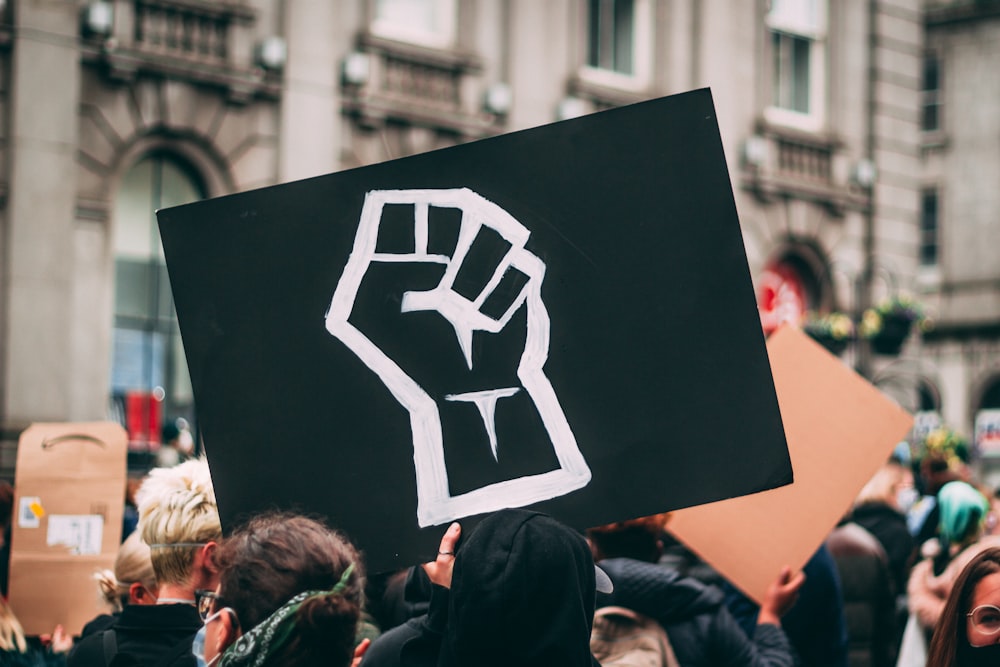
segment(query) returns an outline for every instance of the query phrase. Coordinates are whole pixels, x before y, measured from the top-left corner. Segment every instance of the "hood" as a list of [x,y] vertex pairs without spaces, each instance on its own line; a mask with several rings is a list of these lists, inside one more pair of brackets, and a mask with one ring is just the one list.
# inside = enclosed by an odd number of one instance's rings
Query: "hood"
[[597,596],[598,606],[622,606],[644,614],[664,624],[689,620],[696,615],[716,610],[723,602],[724,596],[720,590],[706,585],[696,579],[684,576],[663,566],[627,558],[613,558],[600,561],[600,566],[610,577],[614,585],[614,590],[610,595],[601,594]]
[[595,569],[589,546],[579,533],[540,513],[521,510],[501,510],[480,522],[457,551],[449,600],[448,626],[443,642],[439,665],[443,667],[538,666],[590,667],[594,664],[589,649],[595,597]]
[[884,501],[876,500],[872,500],[861,503],[854,507],[851,514],[852,518],[856,519],[861,518],[880,517],[884,516],[894,518],[905,517],[904,514]]

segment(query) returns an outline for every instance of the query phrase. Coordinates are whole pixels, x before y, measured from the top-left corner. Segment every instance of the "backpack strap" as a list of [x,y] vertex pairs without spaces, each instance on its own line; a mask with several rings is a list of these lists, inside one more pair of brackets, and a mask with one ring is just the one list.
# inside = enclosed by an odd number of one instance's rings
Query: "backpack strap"
[[110,667],[115,656],[117,655],[118,651],[116,636],[115,632],[113,628],[109,628],[102,633],[103,651],[105,667]]

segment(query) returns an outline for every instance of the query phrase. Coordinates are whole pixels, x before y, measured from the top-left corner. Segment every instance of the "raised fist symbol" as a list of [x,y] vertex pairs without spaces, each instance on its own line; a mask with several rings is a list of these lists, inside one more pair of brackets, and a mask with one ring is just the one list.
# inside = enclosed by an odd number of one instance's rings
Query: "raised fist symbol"
[[[443,524],[456,519],[508,507],[518,507],[560,496],[587,485],[592,477],[554,391],[543,371],[548,356],[550,320],[540,293],[546,265],[525,247],[530,232],[507,212],[467,188],[440,190],[376,190],[366,195],[352,253],[333,296],[325,324],[329,332],[344,343],[379,378],[410,415],[417,489],[417,517],[420,527]],[[416,266],[444,271],[431,289],[404,291],[398,306],[399,313],[434,312],[447,321],[453,330],[468,373],[474,373],[473,333],[499,334],[526,321],[523,350],[510,375],[512,386],[481,386],[472,391],[453,392],[439,389],[442,381],[468,388],[469,378],[411,377],[398,359],[390,358],[363,328],[350,323],[351,316],[370,270],[376,265],[387,268],[390,263],[403,268]],[[529,397],[552,446],[559,466],[551,470],[500,481],[452,495],[446,463],[441,413],[448,404],[465,403],[477,410],[495,462],[505,443],[498,440],[495,418],[498,409],[522,391]],[[487,277],[481,290],[472,294],[456,285],[456,278],[473,263],[484,264],[481,254],[469,253],[478,235],[489,229],[502,239],[506,251],[495,265],[473,267]],[[444,209],[461,215],[453,252],[441,254],[429,247],[429,219]],[[403,224],[413,243],[404,250],[379,251],[379,237],[388,210],[406,212]],[[499,311],[492,305],[502,283],[510,294],[509,277],[519,276],[519,287]],[[523,306],[527,310],[523,317],[514,317]]]

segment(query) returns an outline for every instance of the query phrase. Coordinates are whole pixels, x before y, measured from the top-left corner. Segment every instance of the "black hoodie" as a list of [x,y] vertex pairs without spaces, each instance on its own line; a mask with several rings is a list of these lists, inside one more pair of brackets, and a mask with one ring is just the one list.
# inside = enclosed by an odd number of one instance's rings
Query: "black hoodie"
[[581,535],[546,515],[522,510],[502,510],[482,520],[459,551],[453,573],[448,620],[439,667],[503,666],[538,667],[590,667],[595,664],[589,648],[595,598],[595,578],[593,558],[586,542]]
[[485,518],[464,540],[457,552],[450,592],[435,586],[429,615],[411,621],[376,639],[362,661],[362,667],[599,667],[589,648],[595,600],[595,573],[591,552],[582,535],[543,514],[522,510],[501,510]]

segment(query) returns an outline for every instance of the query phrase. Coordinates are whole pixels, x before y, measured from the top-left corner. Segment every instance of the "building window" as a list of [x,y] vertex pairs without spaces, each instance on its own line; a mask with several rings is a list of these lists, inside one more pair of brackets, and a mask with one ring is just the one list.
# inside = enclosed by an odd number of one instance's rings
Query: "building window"
[[452,47],[455,39],[456,9],[455,0],[374,0],[374,19],[372,25],[372,32],[382,36],[440,48]]
[[589,0],[588,29],[588,63],[590,67],[611,71],[630,76],[635,75],[635,8],[633,0]]
[[206,196],[203,187],[187,168],[167,155],[151,155],[138,162],[125,175],[114,206],[113,244],[115,259],[114,314],[110,387],[112,411],[129,432],[131,447],[140,449],[159,441],[162,425],[182,417],[193,423],[193,398],[154,212],[159,208],[195,201]]
[[651,67],[651,52],[653,16],[653,4],[648,0],[588,0],[586,19],[586,53],[585,66],[581,72],[581,77],[595,84],[630,90],[643,89],[649,82]]
[[772,0],[766,19],[771,51],[771,98],[768,113],[775,121],[803,126],[807,129],[819,129],[825,97],[826,0]]
[[921,266],[936,266],[939,260],[938,243],[939,203],[937,190],[925,190],[922,195],[919,256]]
[[941,129],[941,112],[942,100],[940,74],[940,61],[935,55],[931,54],[924,59],[923,86],[922,95],[923,99],[922,106],[922,130],[926,132],[937,131]]

